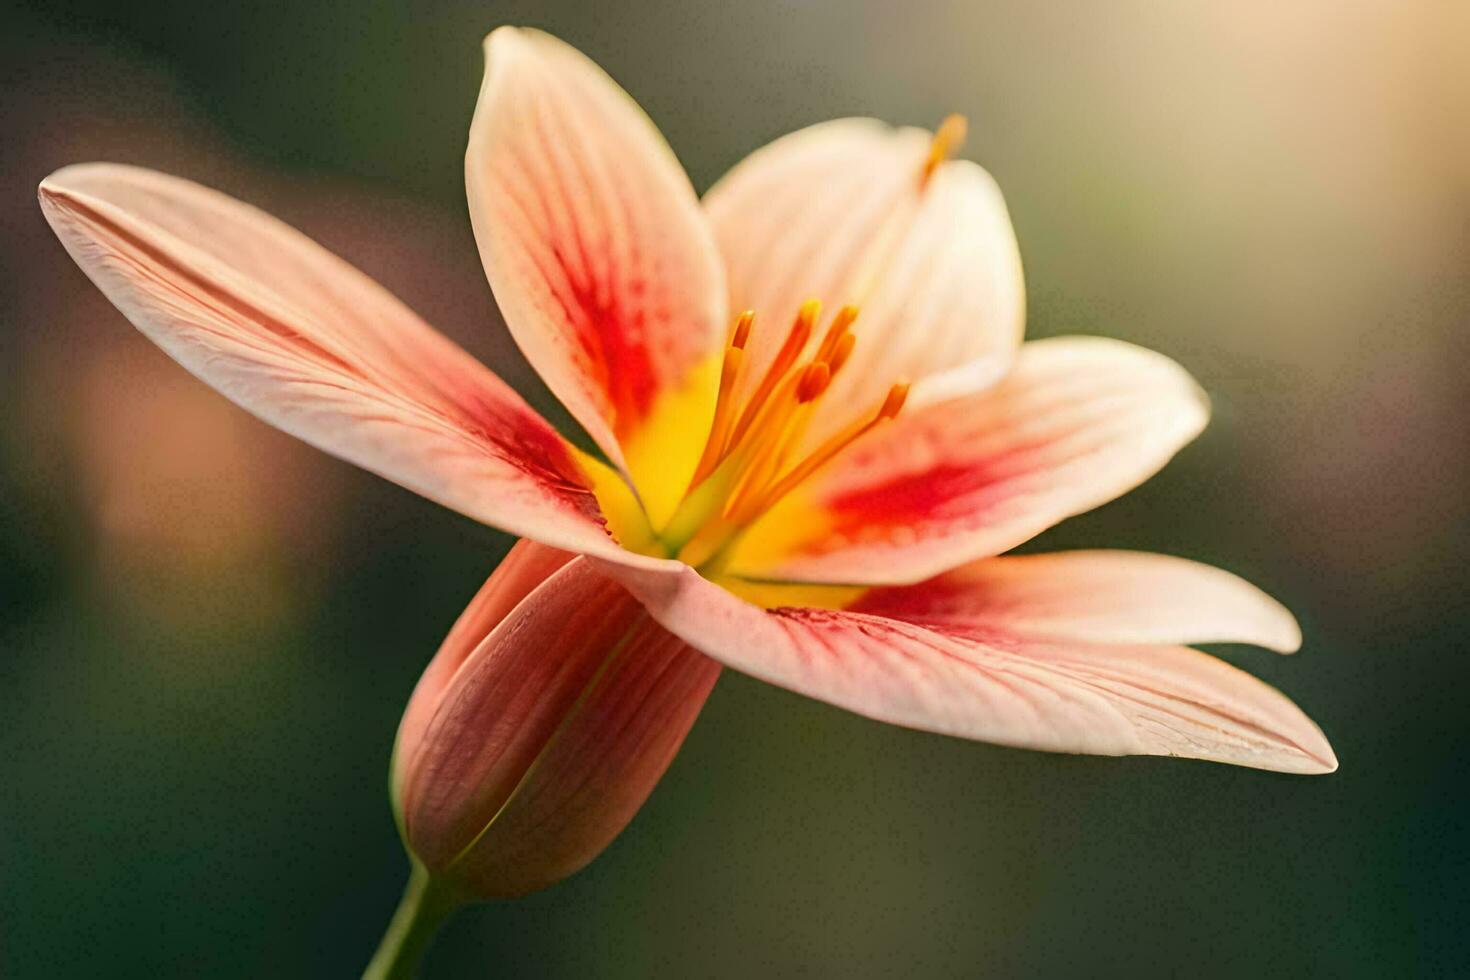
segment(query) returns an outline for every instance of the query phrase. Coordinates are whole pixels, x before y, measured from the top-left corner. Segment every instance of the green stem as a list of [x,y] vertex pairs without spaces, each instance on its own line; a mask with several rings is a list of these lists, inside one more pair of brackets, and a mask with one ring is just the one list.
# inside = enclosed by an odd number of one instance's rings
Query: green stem
[[419,962],[431,944],[438,929],[461,902],[458,896],[415,861],[402,898],[372,959],[363,973],[363,980],[410,980],[415,976]]

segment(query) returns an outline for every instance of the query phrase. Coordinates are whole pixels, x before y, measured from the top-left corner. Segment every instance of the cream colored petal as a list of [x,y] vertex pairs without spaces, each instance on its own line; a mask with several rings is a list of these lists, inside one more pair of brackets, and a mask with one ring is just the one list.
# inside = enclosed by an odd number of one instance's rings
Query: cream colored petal
[[1114,499],[1150,477],[1203,428],[1209,411],[1204,397],[1189,375],[1163,355],[1123,343],[1097,338],[1060,338],[1026,344],[1006,379],[981,393],[904,412],[853,444],[754,526],[736,554],[731,571],[744,577],[859,584],[915,583],[973,560],[1007,551],[1060,521]]
[[1019,253],[1004,201],[992,177],[970,161],[948,161],[923,180],[931,134],[914,128],[896,129],[870,119],[842,119],[805,128],[760,149],[736,167],[705,196],[705,206],[727,265],[731,308],[758,312],[743,392],[748,393],[779,347],[801,301],[816,297],[831,311],[844,304],[860,305],[854,353],[819,410],[810,438],[815,441],[863,407],[878,404],[891,383],[904,378],[913,382],[971,361],[1007,356],[1021,340],[1024,321],[1024,293]]
[[513,336],[546,383],[614,462],[635,471],[655,467],[691,471],[702,444],[679,442],[676,458],[642,459],[633,444],[660,407],[660,399],[678,399],[684,425],[702,437],[708,426],[726,328],[724,277],[718,254],[689,181],[658,130],[632,99],[590,60],[563,42],[535,30],[500,28],[485,40],[487,67],[465,154],[470,214],[486,272]]
[[615,555],[620,551],[604,529],[601,514],[571,447],[499,378],[424,323],[383,288],[298,232],[255,209],[183,179],[108,163],[67,167],[43,181],[38,194],[48,221],[79,266],[139,329],[188,370],[252,413],[295,436],[484,523],[571,549]]
[[1005,745],[1051,751],[1107,755],[1147,754],[1186,757],[1296,773],[1330,773],[1338,763],[1321,730],[1282,693],[1221,661],[1186,647],[1082,644],[1030,640],[1001,631],[921,625],[876,615],[801,607],[766,610],[745,602],[676,563],[639,569],[596,562],[628,587],[663,627],[722,663],[783,687],[885,722]]
[[943,627],[998,630],[1035,640],[1108,644],[1190,644],[1214,642],[1246,642],[1289,654],[1301,644],[1301,629],[1285,607],[1245,580],[1215,567],[1170,556],[1124,551],[1077,551],[985,558],[914,585],[874,588],[849,609]]

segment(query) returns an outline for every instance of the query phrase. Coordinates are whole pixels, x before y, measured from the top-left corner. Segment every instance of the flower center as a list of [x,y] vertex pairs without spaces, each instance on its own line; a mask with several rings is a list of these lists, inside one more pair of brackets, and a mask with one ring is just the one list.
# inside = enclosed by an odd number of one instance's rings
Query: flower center
[[[745,350],[754,326],[754,311],[743,312],[731,325],[721,363],[716,408],[699,459],[683,492],[665,461],[692,457],[698,434],[687,427],[688,413],[703,408],[704,387],[693,383],[656,414],[661,423],[651,426],[645,439],[624,450],[628,465],[651,483],[636,490],[606,467],[589,460],[587,468],[610,530],[625,547],[643,554],[677,557],[710,578],[722,575],[740,538],[758,520],[852,442],[901,411],[910,389],[906,380],[892,385],[883,399],[813,448],[804,440],[819,403],[852,354],[856,338],[850,331],[859,308],[845,305],[834,314],[813,355],[803,360],[821,316],[820,302],[809,300],[800,307],[781,347],[757,382]],[[921,194],[966,137],[966,120],[951,114],[937,127],[917,176]],[[876,245],[871,265],[881,265],[895,238],[886,237]],[[856,295],[863,296],[875,281],[872,276],[857,276]]]
[[833,317],[813,356],[802,361],[820,316],[821,304],[811,299],[801,306],[781,347],[749,397],[741,404],[738,395],[746,365],[746,349],[755,317],[749,310],[734,320],[725,349],[715,411],[705,447],[680,504],[657,536],[669,554],[710,573],[722,569],[741,534],[756,520],[854,440],[901,411],[910,386],[904,381],[892,385],[883,401],[808,452],[796,455],[818,404],[848,360],[857,338],[849,331],[859,312],[855,306],[842,306]]

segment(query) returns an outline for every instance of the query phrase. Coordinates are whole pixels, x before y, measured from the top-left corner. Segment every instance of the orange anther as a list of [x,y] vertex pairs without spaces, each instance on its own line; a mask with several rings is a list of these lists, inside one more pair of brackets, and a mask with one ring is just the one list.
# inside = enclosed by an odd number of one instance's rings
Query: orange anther
[[832,374],[836,374],[851,355],[856,343],[856,337],[849,333],[842,336],[827,357],[826,362]]
[[967,131],[967,123],[965,117],[959,114],[951,114],[943,120],[933,136],[928,156],[923,166],[921,177],[921,184],[927,182],[941,163],[952,156],[964,142]]
[[755,315],[753,310],[746,310],[736,318],[732,330],[730,346],[742,350],[746,347],[751,331]]
[[794,460],[819,409],[815,402],[828,391],[837,372],[851,359],[857,339],[849,329],[859,313],[855,305],[839,307],[812,358],[802,363],[822,306],[814,299],[801,304],[789,332],[754,391],[737,405],[754,318],[753,311],[741,312],[732,323],[720,375],[714,413],[706,443],[684,497],[658,534],[670,553],[700,565],[719,559],[750,524],[854,441],[902,410],[909,392],[908,382],[893,384],[876,410],[849,423]]
[[877,420],[891,419],[899,414],[907,398],[911,384],[906,381],[894,384],[890,389],[885,400],[878,413]]
[[816,360],[828,360],[831,352],[842,337],[847,336],[849,328],[858,316],[859,308],[852,305],[844,305],[835,315],[825,335],[816,355]]
[[796,396],[799,403],[811,402],[821,395],[829,386],[831,378],[831,369],[827,363],[819,361],[809,365],[804,369],[796,390]]
[[731,438],[732,444],[740,441],[753,423],[757,413],[798,358],[810,340],[815,322],[822,306],[818,300],[810,299],[801,305],[786,339],[756,390],[751,396],[734,429]]

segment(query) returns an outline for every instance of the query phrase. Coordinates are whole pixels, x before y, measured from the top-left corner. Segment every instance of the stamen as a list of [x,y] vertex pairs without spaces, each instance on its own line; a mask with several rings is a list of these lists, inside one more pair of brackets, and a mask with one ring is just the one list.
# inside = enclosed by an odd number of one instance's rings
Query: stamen
[[880,409],[874,423],[895,418],[900,412],[905,404],[910,388],[910,382],[904,381],[892,385]]
[[824,364],[811,364],[787,382],[768,411],[764,413],[731,461],[739,467],[740,475],[722,511],[725,518],[737,513],[753,498],[760,495],[763,489],[780,471],[791,445],[805,429],[812,410],[812,399],[823,391],[831,376]]
[[831,369],[827,363],[822,361],[817,361],[807,366],[800,377],[796,390],[797,403],[807,403],[813,401],[825,391],[830,383],[831,377]]
[[747,524],[763,513],[854,441],[878,425],[897,416],[905,403],[910,386],[908,382],[901,382],[892,386],[879,409],[870,419],[857,422],[834,435],[783,476],[765,492],[748,500],[743,507],[732,509],[730,519],[738,524]]
[[957,151],[964,141],[967,131],[967,123],[965,117],[959,114],[951,114],[943,120],[933,136],[928,156],[923,166],[921,174],[921,186],[926,184],[940,165]]
[[787,377],[775,395],[763,406],[759,406],[756,420],[743,436],[732,436],[724,463],[735,464],[747,471],[753,466],[752,461],[779,443],[792,417],[806,402],[800,398],[801,389],[820,385],[825,389],[825,382],[811,376],[816,365],[811,364]]
[[749,429],[761,407],[770,396],[772,392],[803,351],[811,337],[814,324],[820,312],[821,305],[818,300],[810,299],[802,304],[786,340],[756,390],[751,397],[735,428],[730,441],[731,445],[739,443]]
[[734,417],[734,393],[743,365],[745,351],[740,346],[731,346],[726,350],[722,367],[714,416],[704,450],[691,479],[691,486],[697,485],[709,474],[723,454]]
[[755,315],[753,311],[747,310],[735,317],[730,332],[730,343],[725,351],[714,414],[705,447],[691,480],[691,487],[702,481],[714,467],[723,453],[735,412],[734,397],[743,365],[745,349],[751,332]]
[[827,331],[815,357],[816,360],[829,360],[831,352],[842,338],[848,336],[848,330],[857,317],[860,309],[852,305],[846,305],[839,309]]
[[[793,466],[787,465],[802,443],[822,397],[853,354],[857,338],[849,330],[858,315],[857,306],[845,305],[835,313],[812,359],[798,366],[813,334],[821,308],[818,300],[803,302],[782,345],[748,400],[736,405],[755,315],[747,310],[733,320],[724,356],[710,434],[684,497],[657,536],[666,552],[703,569],[729,559],[729,554],[750,524],[851,442],[900,411],[909,390],[906,383],[893,386],[882,404],[868,417],[842,429]],[[952,125],[942,128],[935,142],[955,138]]]
[[746,310],[737,317],[733,324],[729,346],[743,350],[746,346],[751,332],[755,314],[753,310]]
[[851,334],[844,334],[836,345],[834,350],[828,355],[826,362],[830,370],[831,375],[835,376],[838,371],[849,358],[855,346],[856,337]]

